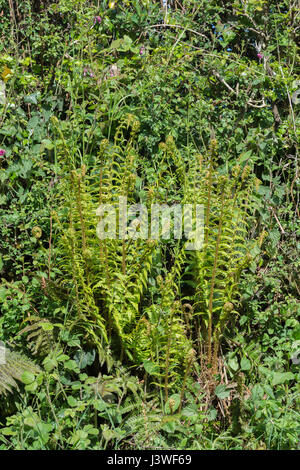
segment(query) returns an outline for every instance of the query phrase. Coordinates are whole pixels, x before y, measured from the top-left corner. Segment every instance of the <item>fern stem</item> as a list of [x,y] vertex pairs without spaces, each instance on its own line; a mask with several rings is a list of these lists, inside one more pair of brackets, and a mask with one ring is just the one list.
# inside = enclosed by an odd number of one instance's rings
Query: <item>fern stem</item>
[[170,326],[168,332],[168,337],[166,354],[166,358],[165,375],[165,387],[164,385],[165,391],[165,399],[167,402],[168,398],[168,378],[169,370],[170,356],[170,352],[172,337],[173,317],[173,310],[171,311],[170,322]]
[[212,333],[213,311],[213,299],[215,283],[217,267],[218,259],[219,249],[221,238],[223,218],[224,208],[225,191],[223,190],[221,200],[221,211],[219,221],[215,252],[211,283],[210,291],[209,304],[209,311],[208,334],[208,363],[211,363],[212,355]]

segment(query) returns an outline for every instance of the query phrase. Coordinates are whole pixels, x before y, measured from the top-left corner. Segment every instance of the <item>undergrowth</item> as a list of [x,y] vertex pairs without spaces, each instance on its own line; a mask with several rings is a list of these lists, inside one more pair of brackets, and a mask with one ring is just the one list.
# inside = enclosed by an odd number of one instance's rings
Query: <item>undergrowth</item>
[[[0,395],[0,449],[297,449],[299,444],[299,287],[297,273],[299,269],[298,114],[296,23],[299,12],[291,1],[274,2],[172,1],[163,9],[160,1],[92,1],[74,0],[8,2],[0,1],[0,237]],[[160,208],[167,209],[154,235],[152,212]],[[185,221],[179,236],[172,237],[181,215]],[[124,209],[129,206],[127,232]],[[189,207],[191,216],[179,211]]]

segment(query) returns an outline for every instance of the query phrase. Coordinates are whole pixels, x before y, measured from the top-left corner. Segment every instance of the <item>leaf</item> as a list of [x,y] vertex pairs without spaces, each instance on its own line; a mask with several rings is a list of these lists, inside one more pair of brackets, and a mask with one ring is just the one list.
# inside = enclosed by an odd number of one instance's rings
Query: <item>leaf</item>
[[251,369],[251,364],[249,360],[247,358],[243,357],[241,361],[241,370],[246,371]]
[[58,363],[57,363],[56,359],[48,357],[47,356],[43,363],[44,366],[46,371],[49,372],[51,372],[56,366],[57,368]]
[[154,375],[158,373],[159,373],[159,367],[152,362],[150,361],[145,361],[144,360],[143,365],[146,371],[149,375]]
[[294,379],[295,377],[295,375],[293,373],[289,372],[275,372],[274,374],[273,372],[272,382],[272,386],[278,385]]
[[40,149],[41,151],[45,149],[50,150],[52,150],[54,147],[54,145],[50,139],[43,139],[41,143],[41,147]]
[[28,104],[34,104],[36,105],[38,103],[37,98],[37,93],[33,93],[33,94],[28,95],[24,97],[24,102]]
[[171,395],[165,405],[165,409],[166,413],[174,413],[178,408],[180,404],[180,395],[178,394],[175,394]]
[[45,331],[52,331],[54,327],[53,324],[46,322],[41,322],[41,328]]
[[167,432],[173,434],[175,432],[176,428],[176,422],[174,421],[169,421],[171,422],[167,422],[163,424],[162,429]]
[[32,372],[26,371],[22,374],[21,379],[24,384],[30,384],[34,382],[35,380],[35,376]]
[[68,405],[72,407],[76,407],[78,404],[77,400],[72,396],[68,396],[67,399]]
[[192,404],[187,406],[182,410],[182,415],[190,418],[195,417],[199,417],[200,412],[197,406],[198,405]]
[[79,369],[75,360],[69,360],[64,363],[65,368],[71,371],[79,372]]
[[30,130],[34,130],[38,127],[40,126],[40,121],[39,117],[35,115],[35,116],[32,117],[28,122],[27,128]]
[[10,77],[11,73],[12,75],[12,70],[5,65],[4,64],[4,68],[2,73],[2,77],[5,83],[6,82],[7,82]]
[[211,421],[215,419],[216,419],[217,415],[217,410],[213,408],[211,409],[210,410],[207,417],[208,420]]
[[228,360],[228,364],[229,368],[233,370],[235,372],[239,369],[239,365],[238,361],[236,357],[233,357]]
[[5,105],[6,103],[5,83],[0,80],[0,105]]
[[226,390],[226,385],[222,384],[220,384],[216,387],[215,392],[216,396],[220,399],[224,399],[228,397],[230,395],[230,391],[228,390]]

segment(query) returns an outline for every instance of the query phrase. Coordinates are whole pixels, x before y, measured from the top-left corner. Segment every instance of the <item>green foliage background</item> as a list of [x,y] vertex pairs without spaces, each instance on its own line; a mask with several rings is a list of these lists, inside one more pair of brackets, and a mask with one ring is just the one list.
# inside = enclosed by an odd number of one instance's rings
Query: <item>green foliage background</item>
[[[160,1],[0,0],[0,148],[6,152],[0,158],[0,338],[9,348],[7,364],[0,367],[0,449],[296,449],[299,445],[299,166],[298,157],[299,114],[298,91],[299,56],[296,42],[299,16],[298,2],[182,0]],[[187,253],[182,242],[172,240],[98,243],[95,210],[100,202],[115,203],[118,195],[126,195],[130,203],[202,203],[205,208],[205,245],[201,253]]]

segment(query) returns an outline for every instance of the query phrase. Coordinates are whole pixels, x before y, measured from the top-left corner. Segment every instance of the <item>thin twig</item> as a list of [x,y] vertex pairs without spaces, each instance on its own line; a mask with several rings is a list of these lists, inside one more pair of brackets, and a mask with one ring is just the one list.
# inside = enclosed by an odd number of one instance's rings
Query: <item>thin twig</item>
[[[236,96],[238,97],[238,90],[236,91],[229,85],[219,73],[218,71],[214,70],[212,72],[215,77],[232,93]],[[247,102],[247,106],[248,105],[255,108],[263,108],[267,106],[263,98],[261,101],[262,102],[251,100],[251,99]]]
[[208,41],[208,37],[205,35],[194,30],[186,28],[185,27],[180,25],[162,24],[155,24],[157,25],[152,25],[147,28],[167,27],[172,28],[177,28],[184,29],[187,31],[197,35],[201,37],[203,37],[207,39]]

